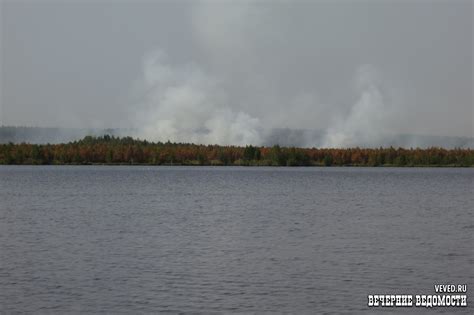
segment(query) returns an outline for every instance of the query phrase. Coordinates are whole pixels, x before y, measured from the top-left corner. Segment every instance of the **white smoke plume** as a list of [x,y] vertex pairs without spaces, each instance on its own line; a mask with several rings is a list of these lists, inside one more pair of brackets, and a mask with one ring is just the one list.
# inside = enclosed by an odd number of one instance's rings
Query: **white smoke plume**
[[[339,63],[325,64],[328,56],[324,45],[316,46],[295,36],[287,26],[293,22],[285,12],[284,7],[260,5],[250,1],[232,5],[209,2],[196,2],[191,13],[192,37],[195,47],[191,55],[184,51],[182,56],[168,55],[162,50],[158,50],[144,57],[141,106],[133,106],[138,131],[135,136],[155,141],[189,142],[205,144],[238,145],[271,145],[278,144],[287,146],[328,147],[422,146],[446,142],[405,134],[405,127],[412,124],[410,101],[400,100],[406,94],[398,81],[394,84],[382,79],[382,69],[386,75],[386,65],[364,65],[355,68],[360,60],[344,63],[349,56],[340,56]],[[296,44],[297,51],[290,49],[292,43]],[[302,68],[299,62],[300,56],[304,60]],[[355,70],[353,82],[347,87]],[[306,18],[312,18],[311,13]]]
[[[340,110],[348,107],[326,103],[318,97],[318,89],[325,88],[309,84],[311,77],[306,79],[300,78],[297,72],[287,73],[280,58],[272,58],[272,50],[264,44],[271,39],[272,46],[283,55],[287,54],[285,39],[272,25],[276,25],[272,19],[273,10],[268,7],[255,5],[251,2],[233,6],[218,5],[205,2],[197,4],[192,12],[193,36],[201,53],[177,64],[174,59],[162,50],[157,50],[144,58],[142,87],[145,95],[137,115],[138,131],[137,136],[155,141],[191,142],[204,144],[265,145],[281,144],[286,145],[337,147],[360,145],[370,146],[378,142],[384,135],[385,120],[387,107],[381,91],[376,67],[366,65],[357,70],[355,84],[359,99],[348,111]],[[295,77],[294,83],[288,86],[287,79],[291,76]],[[341,89],[343,95],[351,94]],[[346,82],[339,82],[344,87]]]
[[[154,141],[188,142],[204,144],[239,145],[266,145],[279,144],[281,137],[288,137],[288,133],[281,130],[278,125],[266,129],[261,126],[262,119],[244,112],[237,100],[231,100],[225,88],[217,77],[209,74],[196,64],[191,62],[183,65],[174,65],[163,50],[156,50],[144,58],[142,87],[145,95],[143,103],[137,115],[138,129],[136,136]],[[335,112],[328,127],[322,129],[322,136],[316,136],[310,132],[303,132],[293,135],[292,145],[332,147],[367,146],[381,145],[390,134],[386,129],[390,111],[381,89],[381,79],[373,65],[362,65],[356,72],[354,85],[359,98],[345,116]],[[292,104],[296,116],[302,112],[309,117],[321,107],[311,95],[303,97],[296,95]],[[259,99],[252,99],[253,104],[257,106]],[[294,139],[295,135],[303,139]],[[275,104],[276,109],[282,104]],[[266,93],[273,93],[269,89]]]
[[382,91],[380,77],[373,65],[363,65],[357,71],[355,81],[356,89],[359,95],[359,99],[350,109],[348,115],[344,117],[338,116],[325,132],[325,136],[322,142],[322,147],[339,147],[362,146],[372,146],[379,143],[383,143],[383,139],[387,139],[390,135],[387,129],[387,121],[390,116],[391,107],[386,104]]
[[219,80],[203,71],[200,67],[192,63],[181,65],[172,65],[164,52],[158,50],[147,56],[144,61],[144,70],[145,102],[138,113],[138,119],[140,126],[138,136],[155,141],[189,142],[205,144],[229,144],[240,145],[261,143],[260,123],[258,118],[252,117],[243,111],[235,110],[231,107],[227,95],[220,85]]

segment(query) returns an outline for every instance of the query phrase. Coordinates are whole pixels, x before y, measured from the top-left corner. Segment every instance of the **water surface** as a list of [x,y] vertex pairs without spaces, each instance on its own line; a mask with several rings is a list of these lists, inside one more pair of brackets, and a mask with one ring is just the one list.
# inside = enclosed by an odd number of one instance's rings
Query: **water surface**
[[[367,294],[381,293],[434,294],[433,285],[438,283],[473,284],[473,242],[474,228],[473,169],[427,168],[262,168],[217,167],[2,166],[0,170],[0,311],[54,313],[74,312],[151,313],[160,311],[179,312],[285,312],[300,313],[343,312],[354,313],[367,312]],[[409,309],[413,312],[453,312],[453,309]]]

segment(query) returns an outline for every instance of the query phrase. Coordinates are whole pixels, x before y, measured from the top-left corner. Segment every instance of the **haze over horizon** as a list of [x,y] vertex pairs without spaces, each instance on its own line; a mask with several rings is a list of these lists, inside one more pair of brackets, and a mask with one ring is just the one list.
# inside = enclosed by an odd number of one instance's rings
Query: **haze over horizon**
[[285,2],[247,1],[178,1],[91,2],[71,1],[1,1],[0,56],[0,125],[18,125],[86,128],[135,128],[139,130],[134,136],[154,140],[228,144],[261,144],[276,135],[271,131],[284,128],[322,130],[322,137],[305,139],[305,145],[342,147],[360,145],[377,145],[397,134],[473,137],[473,1],[422,1],[406,2],[342,1]]

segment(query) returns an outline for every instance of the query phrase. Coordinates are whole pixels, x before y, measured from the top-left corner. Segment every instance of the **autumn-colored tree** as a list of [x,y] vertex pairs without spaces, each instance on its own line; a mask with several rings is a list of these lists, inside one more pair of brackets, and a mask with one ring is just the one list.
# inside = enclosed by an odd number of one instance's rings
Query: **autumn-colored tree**
[[200,145],[180,143],[153,143],[146,141],[136,140],[129,137],[121,138],[110,136],[101,137],[86,137],[81,140],[63,144],[50,145],[22,144],[0,144],[0,164],[112,164],[139,164],[208,165],[262,165],[285,166],[330,166],[334,165],[371,166],[474,166],[474,150],[457,148],[450,150],[435,147],[426,149],[382,148],[373,149],[365,148],[332,149],[308,148],[287,148],[276,145],[272,147]]

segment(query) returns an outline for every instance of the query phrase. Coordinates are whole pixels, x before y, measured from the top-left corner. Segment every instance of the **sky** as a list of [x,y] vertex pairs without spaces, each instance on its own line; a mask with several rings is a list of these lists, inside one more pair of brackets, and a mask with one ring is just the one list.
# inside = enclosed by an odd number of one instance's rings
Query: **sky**
[[341,146],[372,142],[386,135],[409,134],[448,136],[473,136],[473,2],[457,0],[445,1],[204,1],[43,1],[0,1],[0,75],[0,125],[94,128],[137,128],[141,137],[158,140],[229,144],[261,143],[268,130],[280,128],[321,130],[324,136],[320,145]]

